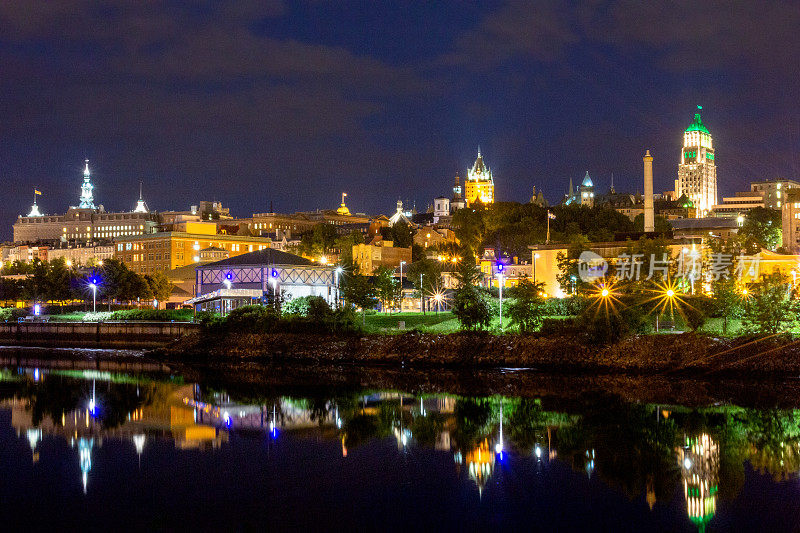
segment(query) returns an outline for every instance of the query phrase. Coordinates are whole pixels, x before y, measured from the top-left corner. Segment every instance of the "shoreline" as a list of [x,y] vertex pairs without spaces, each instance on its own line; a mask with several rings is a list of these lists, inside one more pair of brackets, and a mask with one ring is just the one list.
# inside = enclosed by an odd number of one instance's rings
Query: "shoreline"
[[500,336],[483,333],[431,334],[411,332],[399,335],[339,335],[283,333],[265,334],[219,334],[195,333],[151,352],[149,356],[165,362],[211,364],[265,363],[375,366],[412,369],[486,369],[523,368],[550,373],[583,374],[587,373],[694,377],[783,377],[800,375],[800,344],[789,336],[764,336],[721,338],[692,333],[635,336],[605,346],[586,346],[573,337],[506,334]]

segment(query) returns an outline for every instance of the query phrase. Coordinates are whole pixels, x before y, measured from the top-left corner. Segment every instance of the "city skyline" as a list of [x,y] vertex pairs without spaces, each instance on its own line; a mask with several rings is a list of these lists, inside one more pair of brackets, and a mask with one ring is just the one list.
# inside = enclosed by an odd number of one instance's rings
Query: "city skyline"
[[[5,239],[16,216],[28,212],[34,187],[43,212],[61,212],[71,203],[86,158],[90,159],[96,198],[110,210],[130,210],[135,205],[140,181],[151,210],[184,209],[202,199],[220,200],[242,216],[265,211],[271,203],[279,213],[335,207],[341,191],[349,191],[348,204],[354,212],[391,212],[398,197],[424,208],[437,196],[449,194],[455,174],[463,177],[479,145],[495,175],[497,201],[526,201],[534,185],[553,203],[562,196],[570,177],[578,181],[588,169],[599,192],[607,189],[613,172],[616,189],[634,192],[641,186],[640,156],[648,149],[654,157],[655,192],[673,189],[683,134],[698,103],[719,147],[719,196],[745,189],[751,180],[796,177],[799,126],[788,64],[796,63],[797,37],[791,31],[798,16],[789,4],[775,4],[771,11],[743,6],[723,10],[712,3],[701,6],[704,32],[678,31],[687,20],[680,9],[619,3],[602,8],[561,9],[547,4],[499,3],[480,8],[450,2],[404,10],[374,4],[363,11],[351,6],[284,4],[194,8],[113,5],[101,11],[75,1],[58,10],[30,13],[16,6],[0,7],[0,19],[10,30],[0,41],[0,65],[8,74],[0,83],[0,106],[6,118],[0,128],[0,177],[11,186],[0,213]],[[768,26],[731,42],[731,29]]]

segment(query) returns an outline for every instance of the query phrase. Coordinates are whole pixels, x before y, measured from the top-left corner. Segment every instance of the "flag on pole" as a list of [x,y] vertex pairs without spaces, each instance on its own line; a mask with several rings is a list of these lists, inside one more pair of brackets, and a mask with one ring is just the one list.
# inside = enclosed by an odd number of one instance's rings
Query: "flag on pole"
[[36,189],[34,191],[35,195],[42,195],[41,191],[40,191]]
[[548,218],[550,219],[554,219],[557,217],[554,214],[549,211],[547,213]]

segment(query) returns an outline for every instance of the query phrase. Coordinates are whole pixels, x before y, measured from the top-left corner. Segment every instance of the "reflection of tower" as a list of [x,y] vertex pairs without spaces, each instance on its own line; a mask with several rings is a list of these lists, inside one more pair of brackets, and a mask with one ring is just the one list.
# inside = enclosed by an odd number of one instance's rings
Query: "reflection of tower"
[[685,445],[678,449],[678,458],[684,485],[684,492],[687,505],[687,512],[691,521],[697,525],[700,531],[704,531],[706,525],[713,517],[716,511],[716,502],[718,489],[719,459],[719,449],[717,443],[713,441],[708,434],[704,433],[698,436],[686,439]]
[[455,452],[454,459],[457,464],[466,464],[468,474],[475,482],[480,494],[493,472],[495,464],[495,454],[489,439],[486,438],[473,449],[469,451],[462,457],[461,452]]
[[39,458],[39,454],[36,450],[38,443],[42,437],[42,430],[39,428],[29,428],[26,433],[32,453],[32,459],[33,463],[38,462]]
[[88,479],[88,474],[92,467],[91,458],[91,452],[94,445],[94,439],[80,438],[78,442],[80,467],[82,475],[82,480],[84,495],[87,491]]
[[[715,154],[712,137],[708,129],[703,123],[699,112],[694,115],[694,122],[684,131],[683,146],[680,158],[675,194],[678,199],[685,194],[694,204],[697,209],[697,217],[707,216],[717,201],[717,181],[715,161]],[[698,105],[698,111],[703,109]]]
[[85,162],[85,168],[83,174],[83,183],[81,187],[81,194],[79,208],[96,209],[95,205],[93,201],[93,185],[90,180],[90,172],[88,166],[88,158]]
[[137,434],[132,437],[133,442],[137,453],[139,462],[139,466],[141,466],[141,457],[145,443],[146,438],[144,434]]

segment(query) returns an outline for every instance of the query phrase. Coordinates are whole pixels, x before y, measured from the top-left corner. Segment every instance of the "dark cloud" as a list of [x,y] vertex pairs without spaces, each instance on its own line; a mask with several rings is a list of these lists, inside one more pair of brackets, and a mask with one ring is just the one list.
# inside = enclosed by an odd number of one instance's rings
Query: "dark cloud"
[[348,190],[355,210],[390,212],[397,197],[416,201],[421,209],[435,196],[446,192],[454,174],[470,166],[478,143],[496,174],[499,194],[506,199],[526,200],[532,185],[542,186],[555,201],[571,176],[577,181],[587,169],[604,184],[614,171],[617,188],[638,188],[642,152],[648,147],[656,156],[656,188],[670,188],[676,172],[679,137],[699,102],[717,142],[720,186],[726,194],[746,187],[749,179],[799,174],[795,157],[800,145],[795,74],[800,54],[797,5],[789,2],[732,2],[542,1],[406,3],[398,7],[319,2],[97,2],[73,1],[0,3],[0,179],[13,185],[0,213],[1,235],[9,235],[8,224],[29,205],[32,186],[45,187],[42,203],[50,213],[61,211],[77,197],[81,159],[91,157],[99,196],[109,209],[128,209],[134,203],[139,179],[144,181],[149,203],[158,209],[179,208],[209,197],[226,201],[238,215],[263,210],[274,200],[276,209],[289,210],[336,206],[339,191]]

